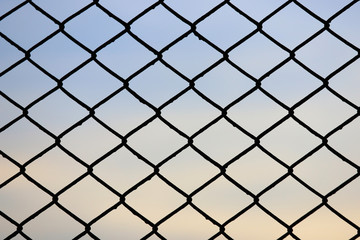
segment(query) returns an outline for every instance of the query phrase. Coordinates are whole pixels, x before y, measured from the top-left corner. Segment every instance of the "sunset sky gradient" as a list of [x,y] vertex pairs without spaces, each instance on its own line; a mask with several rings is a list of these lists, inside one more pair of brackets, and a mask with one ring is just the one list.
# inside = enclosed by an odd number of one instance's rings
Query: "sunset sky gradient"
[[[20,223],[52,201],[52,197],[20,174],[20,168],[7,158],[26,165],[26,174],[55,194],[88,170],[56,145],[33,162],[27,162],[54,143],[54,139],[24,117],[7,127],[3,127],[23,113],[21,109],[30,106],[27,115],[57,137],[89,113],[88,108],[95,107],[95,116],[123,137],[156,114],[155,108],[161,107],[161,116],[185,134],[191,136],[204,126],[222,115],[221,111],[206,101],[193,90],[189,90],[167,105],[162,105],[190,85],[184,79],[159,61],[134,76],[132,74],[158,57],[126,33],[97,53],[97,60],[123,79],[130,79],[128,87],[146,101],[153,109],[138,100],[130,91],[122,90],[102,104],[97,104],[124,85],[93,60],[69,76],[65,75],[92,56],[60,32],[43,44],[31,51],[31,60],[53,75],[52,79],[26,60],[9,71],[5,70],[25,55],[4,39],[3,34],[26,51],[60,28],[58,25],[40,13],[29,2],[8,16],[1,16],[23,2],[16,0],[1,0],[0,6],[0,238],[4,239],[16,231],[16,225],[4,218],[3,214]],[[328,206],[324,206],[293,227],[293,233],[301,239],[345,240],[359,234],[357,229],[341,219],[329,209],[336,209],[345,219],[360,227],[360,120],[359,116],[360,96],[360,67],[359,52],[341,42],[328,31],[324,32],[295,52],[296,59],[325,79],[349,60],[354,60],[350,65],[329,79],[329,87],[344,97],[344,102],[325,87],[294,110],[294,115],[318,134],[324,136],[349,119],[354,119],[341,129],[328,137],[328,143],[293,168],[293,174],[260,196],[259,203],[289,226],[321,203],[322,199],[299,183],[298,178],[321,195],[326,195],[349,179],[348,184],[328,197]],[[245,150],[250,150],[228,166],[225,174],[255,195],[289,172],[286,168],[323,143],[321,139],[290,118],[262,137],[260,145],[280,160],[280,164],[254,144],[253,139],[223,118],[193,139],[193,146],[189,146],[161,166],[159,173],[186,194],[190,194],[221,171],[193,148],[198,149],[218,164],[223,165]],[[258,32],[228,53],[230,63],[225,60],[195,81],[195,88],[221,108],[231,106],[227,111],[227,117],[255,137],[260,135],[276,122],[288,115],[288,111],[259,90],[252,91],[257,84],[230,64],[234,63],[256,79],[260,78],[279,63],[288,58],[289,54]],[[254,202],[254,198],[222,176],[191,197],[192,203],[221,225]],[[187,199],[156,175],[127,195],[125,203],[154,224],[185,203]],[[322,81],[291,60],[262,80],[261,87],[287,107],[292,107],[312,92],[322,86]],[[91,117],[61,138],[61,146],[86,164],[92,163],[120,144],[122,140]],[[60,195],[58,202],[87,224],[119,201],[118,197],[89,175]],[[153,168],[135,155],[127,148],[122,147],[93,167],[93,174],[122,194],[154,172]],[[291,50],[324,27],[322,23],[301,9],[295,3],[291,3],[262,24],[262,30]],[[159,119],[155,119],[127,138],[127,145],[155,165],[188,144],[188,140],[177,133]],[[196,25],[196,31],[224,51],[258,27],[226,4],[221,8]],[[191,28],[163,7],[159,5],[131,24],[131,32],[158,52]],[[192,33],[162,54],[162,59],[190,80],[224,56]],[[126,28],[93,4],[87,11],[65,23],[65,31],[92,51]],[[233,239],[265,240],[276,239],[287,233],[287,229],[259,207],[255,205],[225,226],[225,232]],[[72,239],[85,230],[83,225],[53,204],[45,211],[25,224],[22,232],[33,239]],[[91,225],[91,232],[101,239],[140,239],[152,231],[152,226],[122,205]],[[167,239],[208,239],[219,232],[219,228],[189,205],[158,226],[158,233]],[[360,1],[332,20],[329,28],[359,49],[360,45],[359,21]],[[217,0],[164,0],[165,4],[192,23],[223,1]],[[100,0],[99,4],[110,11],[123,21],[128,22],[156,1],[142,0],[130,1]],[[62,1],[32,0],[34,3],[60,22],[93,1]],[[230,0],[232,4],[258,22],[287,1],[282,0],[266,1]],[[298,1],[325,21],[351,1],[347,0],[318,1],[302,0]],[[55,80],[64,78],[62,88],[82,102],[83,106],[67,96],[57,85]],[[33,102],[49,91],[54,91],[40,102]],[[333,153],[332,148],[352,163],[344,161]],[[239,102],[232,104],[238,98],[251,91],[249,95]],[[4,93],[21,107],[16,106],[6,99]],[[87,233],[81,240],[94,239]],[[26,239],[19,234],[11,239]],[[160,239],[155,234],[147,239]],[[7,179],[19,175],[7,184]],[[221,235],[214,239],[228,239]],[[296,239],[288,235],[285,240]]]

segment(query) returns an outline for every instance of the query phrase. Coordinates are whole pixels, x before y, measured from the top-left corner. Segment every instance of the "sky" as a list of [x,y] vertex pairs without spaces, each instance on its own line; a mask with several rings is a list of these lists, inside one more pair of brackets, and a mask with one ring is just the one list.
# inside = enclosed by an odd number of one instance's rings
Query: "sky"
[[[56,145],[31,163],[32,158],[55,143],[53,139],[25,118],[20,118],[10,126],[4,127],[22,114],[22,110],[1,95],[5,94],[23,108],[29,106],[28,115],[56,136],[90,114],[84,106],[95,107],[95,116],[123,137],[157,113],[147,106],[161,107],[161,116],[189,137],[222,114],[219,110],[190,89],[168,105],[163,104],[187,88],[190,84],[158,60],[136,75],[134,73],[158,57],[126,33],[97,52],[97,60],[123,79],[129,79],[129,87],[146,101],[148,105],[141,102],[127,90],[116,92],[124,84],[94,61],[89,62],[77,71],[67,75],[72,70],[90,58],[90,55],[61,32],[31,51],[31,60],[50,73],[53,79],[46,75],[29,61],[25,61],[8,71],[9,66],[24,58],[24,54],[9,43],[4,35],[26,51],[57,30],[59,26],[28,3],[6,17],[7,12],[23,2],[16,0],[1,0],[0,8],[0,238],[4,239],[16,231],[16,226],[1,216],[5,214],[20,223],[52,201],[51,197],[21,175],[7,182],[21,170],[5,156],[26,165],[26,174],[53,193],[58,192],[88,170]],[[196,78],[195,88],[221,108],[227,108],[227,117],[256,137],[285,116],[288,111],[255,87],[254,79],[258,79],[290,55],[258,32],[236,47],[231,47],[258,27],[225,3],[221,8],[196,25],[196,30],[223,51],[230,49],[228,56],[231,63],[222,60],[222,54],[192,33],[162,53],[163,60],[189,79]],[[327,31],[323,32],[295,52],[296,59],[323,78],[330,76],[329,86],[347,100],[341,99],[325,88],[294,109],[294,115],[323,137],[350,118],[354,120],[328,137],[328,147],[322,147],[294,167],[294,175],[324,196],[358,173],[360,162],[360,118],[355,117],[360,104],[360,62],[357,51],[346,45]],[[258,194],[278,179],[287,174],[286,165],[290,166],[321,144],[321,139],[290,118],[260,138],[261,146],[280,160],[281,164],[257,147],[253,147],[254,140],[222,118],[193,139],[193,147],[188,147],[160,166],[160,174],[187,194],[192,193],[210,179],[219,174],[220,170],[193,148],[198,149],[217,164],[224,165],[243,151],[249,150],[227,166],[226,174],[253,194]],[[160,4],[140,18],[133,18],[157,1],[142,0],[130,1],[99,0],[99,4],[124,22],[131,22],[131,32],[157,52],[189,30],[190,26],[181,21]],[[259,197],[259,203],[286,223],[290,225],[321,203],[321,199],[303,186],[293,177],[289,176]],[[192,203],[221,225],[254,202],[253,198],[221,176],[192,197]],[[321,81],[295,62],[291,60],[262,80],[261,87],[289,108],[323,85]],[[262,30],[291,51],[322,28],[323,24],[295,4],[291,3],[262,24]],[[185,198],[156,175],[126,196],[126,203],[150,221],[156,223],[186,202]],[[89,175],[59,196],[59,203],[85,222],[90,222],[119,201],[118,197]],[[121,143],[121,139],[91,118],[61,137],[61,145],[86,164],[91,164]],[[155,119],[127,138],[127,145],[153,164],[158,164],[179,149],[188,144],[187,139],[178,134],[159,119]],[[122,194],[155,171],[125,147],[121,147],[94,167],[92,173]],[[126,28],[94,5],[83,13],[65,23],[65,32],[92,51]],[[85,230],[82,225],[55,205],[53,205],[24,225],[23,233],[33,239],[71,239]],[[259,207],[255,205],[225,226],[226,232],[232,239],[278,239],[288,230]],[[152,231],[151,227],[121,204],[91,226],[91,232],[101,239],[140,239]],[[293,228],[294,234],[301,239],[349,239],[357,234],[357,230],[337,216],[328,207],[323,206]],[[208,239],[218,232],[219,228],[189,205],[158,226],[158,232],[167,239]],[[328,205],[337,210],[343,217],[360,227],[360,178],[358,177],[328,198]],[[358,29],[360,2],[330,21],[330,29],[357,48],[360,48],[360,35]],[[222,2],[201,0],[163,1],[189,22],[194,22]],[[59,1],[32,0],[60,23],[92,1]],[[231,4],[258,22],[262,20],[286,1],[266,1],[230,0]],[[316,1],[302,0],[299,2],[326,21],[351,0]],[[62,79],[65,90],[82,102],[82,106],[58,89],[55,79]],[[332,77],[333,72],[352,59],[352,63]],[[196,76],[216,62],[216,67],[197,78]],[[354,164],[344,161],[328,149],[333,149]],[[53,91],[40,102],[34,101],[49,91]],[[233,63],[247,72],[248,76],[234,68]],[[117,93],[104,103],[98,104],[112,93]],[[24,239],[19,233],[11,239]],[[89,234],[79,239],[93,239]],[[240,101],[234,101],[245,94],[248,95]],[[159,239],[155,234],[147,239]],[[287,235],[286,240],[295,239]],[[218,240],[227,238],[219,235]]]

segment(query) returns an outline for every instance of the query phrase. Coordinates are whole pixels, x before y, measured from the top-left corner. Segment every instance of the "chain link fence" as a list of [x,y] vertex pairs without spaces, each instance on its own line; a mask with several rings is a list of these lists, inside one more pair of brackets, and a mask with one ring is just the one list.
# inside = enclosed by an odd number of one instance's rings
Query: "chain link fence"
[[[133,217],[149,228],[145,235],[135,237],[128,236],[123,239],[175,239],[165,234],[166,224],[189,209],[216,228],[215,232],[205,230],[205,239],[240,239],[229,230],[231,225],[239,221],[255,208],[283,229],[278,236],[269,236],[261,239],[304,239],[297,227],[307,222],[311,223],[314,216],[325,208],[339,222],[339,228],[347,227],[352,234],[341,239],[360,239],[360,221],[355,220],[329,202],[331,198],[353,183],[359,181],[360,167],[359,154],[349,156],[335,145],[329,143],[329,139],[348,127],[354,125],[355,139],[347,139],[342,144],[354,146],[359,145],[356,140],[360,110],[359,104],[344,92],[339,92],[332,84],[333,79],[359,61],[359,44],[338,33],[332,27],[332,22],[360,6],[357,0],[348,2],[339,8],[326,20],[301,1],[284,1],[259,21],[233,1],[224,1],[208,4],[208,9],[192,21],[171,1],[159,1],[148,3],[140,12],[126,20],[116,14],[116,10],[97,0],[82,6],[62,21],[38,1],[26,1],[18,3],[1,11],[0,24],[26,8],[42,18],[56,25],[57,29],[26,47],[6,31],[0,31],[0,45],[1,57],[0,83],[10,75],[11,82],[16,80],[11,74],[22,64],[27,63],[46,75],[47,81],[53,81],[55,86],[42,93],[29,103],[22,104],[4,89],[0,89],[1,102],[22,113],[13,117],[9,111],[1,110],[0,151],[3,162],[17,168],[14,174],[7,174],[3,168],[0,183],[1,204],[0,209],[0,229],[8,235],[1,235],[6,239],[35,239],[25,228],[54,207],[81,226],[82,230],[69,238],[74,239],[103,239],[93,230],[94,226],[121,207],[129,211]],[[351,169],[351,174],[324,194],[295,171],[312,157],[325,149],[334,157]],[[27,171],[55,148],[86,170],[69,183],[61,186],[59,190],[53,191]],[[74,210],[62,202],[63,197],[82,183],[86,179],[91,179],[94,185],[99,184],[117,200],[88,222]],[[116,188],[96,172],[99,166],[124,148],[134,157],[152,170],[123,191]],[[265,196],[290,179],[319,201],[295,219],[290,221],[284,219],[281,214],[264,203]],[[241,162],[255,149],[286,170],[256,193],[235,176],[246,173],[230,174],[229,169],[234,165]],[[265,25],[291,6],[322,26],[291,48],[268,31]],[[297,112],[302,106],[325,91],[346,106],[351,114],[327,132],[320,131]],[[57,134],[44,123],[30,114],[37,105],[60,91],[72,104],[76,103],[86,114]],[[200,156],[208,164],[217,171],[191,191],[187,191],[163,171],[165,166],[190,149]],[[318,85],[292,104],[287,103],[263,86],[268,79],[277,75],[290,62],[310,76]],[[233,212],[223,221],[194,201],[197,196],[221,180],[230,185],[250,199],[242,208]],[[66,87],[67,81],[79,72],[88,70],[89,65],[98,67],[117,79],[118,86],[113,87],[109,93],[91,105]],[[199,86],[204,77],[225,63],[252,86],[226,104],[220,104]],[[165,185],[175,191],[180,204],[155,221],[128,199],[156,177],[158,185]],[[124,92],[128,93],[152,113],[143,121],[130,123],[132,129],[121,131],[102,119],[97,111]],[[230,113],[238,105],[258,93],[286,112],[257,134],[245,123],[236,120]],[[190,134],[164,113],[184,96],[190,92],[204,101],[217,113],[208,121],[203,122]],[[94,122],[114,138],[115,145],[92,160],[86,159],[76,152],[81,143],[64,144],[66,137],[90,121]],[[274,134],[274,139],[282,138],[275,132],[290,121],[317,141],[292,162],[268,147],[264,143],[267,136]],[[225,47],[215,39],[201,32],[198,27],[225,8],[254,28]],[[251,143],[244,148],[235,149],[236,154],[223,162],[217,160],[211,153],[214,149],[201,147],[196,141],[220,123],[230,124],[232,133],[241,134]],[[180,80],[184,87],[157,105],[147,99],[150,90],[156,96],[163,86],[151,88],[153,79],[147,79],[149,88],[144,94],[132,85],[136,78],[158,63]],[[297,54],[320,38],[325,33],[340,42],[345,51],[352,51],[352,56],[344,60],[339,56],[340,63],[326,75],[316,67],[326,63],[326,59],[316,59],[316,55],[311,55],[317,62],[314,66]],[[26,179],[26,183],[51,199],[21,220],[16,219],[5,205],[11,205],[14,199],[5,199],[7,189],[21,178]],[[91,11],[104,14],[121,30],[109,37],[99,34],[106,39],[97,45],[77,34],[67,30],[69,25],[78,17]],[[255,39],[255,35],[266,39],[286,56],[260,74],[245,66],[248,61],[253,65],[262,65],[261,60],[252,61],[248,57],[239,63],[233,53]],[[152,32],[155,41],[147,41],[133,26],[160,8],[186,27],[184,31],[169,42],[163,43],[160,32]],[[155,160],[142,152],[160,132],[152,132],[146,144],[134,148],[134,141],[144,141],[143,137],[133,138],[154,123],[164,125],[170,135],[176,133],[183,142],[162,157]],[[190,70],[178,63],[188,61],[189,66],[200,64],[196,59],[173,61],[167,54],[193,37],[218,55],[215,60],[191,76]],[[53,141],[26,159],[14,157],[12,151],[22,149],[21,140],[11,150],[6,143],[13,135],[22,136],[29,130],[10,131],[21,121],[34,126]],[[62,37],[81,49],[85,57],[80,63],[74,63],[72,59],[62,59],[54,66],[47,65],[54,58],[49,54],[39,62],[35,53],[57,37]],[[105,51],[110,51],[116,42],[126,38],[136,42],[137,47],[133,49],[144,48],[152,57],[128,58],[118,62],[106,62],[100,55]],[[221,134],[225,129],[220,128],[216,137],[210,137],[215,149],[223,147]],[[258,165],[251,174],[258,178],[265,178],[270,175],[271,169],[260,172]],[[157,184],[144,198],[145,208],[152,208],[146,199],[156,193]],[[255,222],[252,227],[258,232],[265,231],[264,223]],[[65,74],[55,74],[52,69],[61,69],[69,63],[71,69],[65,70]],[[350,211],[360,213],[360,199],[355,197],[355,208]],[[95,147],[104,145],[102,138],[95,134]],[[136,67],[123,69],[127,62],[134,62]],[[322,118],[317,126],[321,126],[332,119]],[[195,115],[189,122],[197,122],[203,115]],[[288,148],[287,142],[292,139],[282,139],[283,143],[280,148]],[[8,54],[5,47],[16,48],[15,53]],[[18,85],[18,90],[33,91],[33,89]],[[278,199],[287,198],[287,192],[280,192]],[[125,3],[122,8],[130,10],[133,3]],[[67,102],[63,101],[65,106],[52,106],[53,109],[67,108]],[[267,119],[249,119],[255,122],[266,122]],[[192,101],[185,103],[185,109],[192,106]],[[291,72],[291,79],[301,73]],[[194,175],[184,175],[190,182]],[[246,239],[258,239],[253,236],[242,236]],[[94,188],[95,196],[103,194]],[[119,111],[115,104],[110,111]],[[201,169],[193,174],[202,176]],[[301,84],[296,87],[300,90],[306,86]],[[332,177],[342,173],[340,168]],[[316,170],[325,172],[326,166]],[[301,31],[291,26],[293,32]],[[31,34],[21,37],[31,39]],[[271,49],[261,49],[264,54]],[[188,12],[197,7],[189,6]],[[243,52],[239,52],[240,57],[247,55]],[[67,114],[78,116],[75,111]],[[311,232],[318,232],[315,225]],[[36,79],[28,79],[30,85]],[[235,140],[235,146],[243,144]],[[355,26],[356,32],[358,22],[352,22]],[[129,174],[134,174],[139,170],[135,169]],[[93,28],[83,24],[82,28]],[[97,21],[96,15],[89,15]],[[99,28],[106,28],[106,22]],[[20,58],[12,57],[20,53]],[[31,197],[31,189],[26,198]],[[128,47],[120,44],[115,47]],[[221,191],[214,196],[220,197]],[[293,19],[298,16],[286,16]],[[275,60],[278,56],[269,56]],[[51,118],[50,114],[42,118]],[[85,201],[79,205],[88,205]],[[29,136],[31,142],[35,137]],[[318,46],[326,45],[325,41]],[[232,198],[231,194],[224,197]],[[59,51],[69,51],[65,48]],[[114,121],[120,121],[117,116]],[[295,208],[286,210],[292,212]],[[121,117],[126,118],[125,112]],[[91,147],[84,150],[89,152]],[[335,229],[326,229],[330,232]]]

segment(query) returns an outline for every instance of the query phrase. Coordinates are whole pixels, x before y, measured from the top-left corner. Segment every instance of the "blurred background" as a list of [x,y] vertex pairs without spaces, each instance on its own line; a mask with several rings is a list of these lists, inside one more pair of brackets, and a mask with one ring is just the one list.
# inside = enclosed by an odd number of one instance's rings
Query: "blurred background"
[[[231,0],[228,4],[218,0],[174,1],[135,0],[131,1],[99,0],[56,1],[36,0],[30,1],[0,0],[0,238],[27,239],[20,234],[12,235],[17,229],[16,223],[23,223],[23,233],[32,239],[72,239],[85,231],[84,224],[91,222],[91,233],[101,239],[141,239],[152,231],[152,224],[160,223],[158,233],[167,239],[231,239],[298,239],[287,234],[286,226],[294,224],[293,233],[300,239],[359,239],[360,213],[360,180],[359,176],[360,154],[360,121],[359,115],[360,98],[359,21],[360,2],[347,0],[297,1],[317,16],[313,16],[291,1]],[[164,222],[164,217],[186,203],[187,199],[153,172],[156,164],[160,164],[160,174],[186,194],[193,194],[191,202],[213,220],[208,220],[189,204]],[[122,204],[97,220],[99,215],[119,202],[119,197],[89,174],[63,192],[66,186],[85,174],[89,164],[93,164],[93,174],[119,194],[126,194],[126,206]],[[290,107],[295,108],[294,116],[312,129],[307,129],[290,117],[270,131],[265,131],[287,115]],[[54,204],[50,193],[59,193],[58,203],[78,217],[78,221]],[[322,31],[304,45],[300,44],[325,27],[321,20],[330,20],[330,31]],[[160,108],[162,118],[181,131],[181,135],[156,116],[155,108]],[[216,235],[220,229],[214,222],[225,225],[226,235]],[[220,175],[219,165],[226,165],[226,177]],[[199,192],[198,188],[216,176],[217,178]],[[317,210],[298,223],[300,218],[318,206]],[[46,128],[48,132],[41,131],[29,118]],[[287,176],[288,166],[292,166],[295,177]],[[55,144],[54,136],[61,136],[61,147]],[[254,205],[254,196],[258,194],[261,207]],[[327,206],[321,206],[322,196],[328,196]],[[64,21],[65,34],[59,31],[59,23]],[[79,239],[97,239],[90,234],[85,234]],[[324,78],[328,79],[330,89],[322,87]],[[90,108],[94,108],[96,118],[88,117]],[[142,215],[148,222],[132,213],[130,207]],[[21,165],[26,166],[26,176],[19,173]],[[191,79],[195,79],[195,90],[188,87]],[[255,145],[253,139],[259,136],[261,148]],[[262,21],[262,32],[257,31],[256,23]],[[266,17],[287,2],[282,9],[268,18]],[[130,22],[131,34],[126,32],[125,24]],[[23,57],[25,51],[30,51],[30,61]],[[261,90],[256,88],[256,79],[261,79]],[[193,136],[192,147],[184,136]],[[123,81],[128,81],[130,89],[123,89]],[[221,118],[223,108],[227,109],[227,118]],[[91,50],[96,52],[96,61],[91,60]],[[296,61],[288,58],[294,49]],[[156,61],[159,50],[162,54],[162,61]],[[196,22],[196,32],[191,32],[191,25]],[[222,51],[228,51],[228,60],[224,59]],[[24,117],[22,108],[28,109],[28,117]],[[120,136],[128,137],[125,147]],[[146,239],[162,239],[154,234]],[[35,185],[34,181],[42,185],[48,192]],[[62,89],[57,88],[57,81],[62,81]],[[262,208],[266,209],[277,217],[278,221]],[[83,119],[72,131],[67,130]],[[328,138],[324,147],[321,137]],[[182,147],[179,153],[164,161]],[[86,7],[80,15],[73,14]],[[346,11],[338,12],[349,4]],[[213,13],[203,18],[213,8]],[[235,185],[235,180],[245,191]],[[29,219],[37,211],[36,218]],[[281,67],[271,70],[282,62]],[[46,205],[46,210],[37,212]],[[282,181],[272,184],[282,177]]]

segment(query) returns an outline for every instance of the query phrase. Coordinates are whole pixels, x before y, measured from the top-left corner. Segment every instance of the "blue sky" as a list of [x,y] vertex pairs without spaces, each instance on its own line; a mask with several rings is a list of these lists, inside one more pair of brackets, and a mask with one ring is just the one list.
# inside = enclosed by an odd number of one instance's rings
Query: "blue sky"
[[[164,106],[161,113],[164,118],[188,136],[221,115],[221,111],[204,100],[195,91],[189,90],[167,106],[162,105],[190,85],[159,61],[134,76],[131,74],[158,57],[138,42],[129,34],[125,34],[97,52],[97,59],[122,79],[130,78],[129,87],[154,107]],[[95,116],[120,134],[125,135],[155,114],[154,110],[137,100],[129,91],[123,90],[102,105],[97,103],[123,86],[122,82],[93,61],[64,79],[63,88],[89,107],[96,106]],[[56,82],[26,60],[6,73],[7,68],[25,56],[0,36],[0,91],[24,107],[56,87]],[[18,5],[21,1],[2,0],[0,4],[0,31],[26,51],[59,28],[56,24],[27,4],[8,16],[1,18],[5,13]],[[324,147],[294,168],[294,174],[324,195],[357,173],[356,168],[345,162]],[[219,106],[224,108],[255,87],[255,82],[232,66],[229,62],[223,61],[195,81],[195,88]],[[357,110],[324,88],[294,111],[296,116],[322,136],[356,114]],[[287,172],[286,168],[256,147],[227,167],[227,174],[255,195]],[[260,203],[288,224],[292,223],[322,201],[292,178],[288,177],[260,198]],[[359,53],[325,31],[296,52],[296,59],[324,78]],[[321,86],[322,82],[292,60],[262,80],[262,88],[290,107]],[[259,135],[277,121],[287,115],[287,111],[260,91],[256,89],[248,96],[228,109],[227,116],[254,136]],[[286,164],[291,165],[322,142],[291,118],[261,138],[261,145]],[[257,79],[289,57],[289,53],[280,48],[259,32],[229,52],[229,60]],[[323,28],[323,24],[292,3],[263,24],[264,31],[290,50]],[[29,116],[57,136],[81,119],[88,115],[88,111],[59,89],[29,108]],[[219,164],[225,164],[255,142],[222,118],[215,124],[194,139],[194,145]],[[62,137],[60,144],[89,165],[122,141],[91,118]],[[56,146],[26,167],[27,174],[55,193],[85,172],[85,168]],[[193,197],[193,203],[221,224],[251,203],[252,198],[221,177]],[[191,79],[222,58],[222,54],[192,33],[163,53],[163,60],[188,78]],[[195,30],[224,51],[256,29],[255,25],[226,4],[197,25]],[[189,147],[160,167],[161,174],[188,194],[219,173],[219,169],[207,161],[198,153]],[[31,60],[59,79],[92,56],[62,34],[60,33],[31,52]],[[156,176],[127,196],[126,203],[155,223],[187,200]],[[121,148],[94,167],[94,173],[121,194],[153,172],[152,168],[140,160],[127,149]],[[0,132],[0,150],[22,165],[55,142],[26,119],[22,119]],[[86,222],[90,221],[118,201],[116,196],[90,177],[86,177],[71,189],[60,195],[59,202]],[[126,28],[95,6],[65,23],[65,31],[89,49],[94,50]],[[160,5],[131,24],[131,32],[158,51],[189,30],[188,26]],[[186,140],[157,119],[128,138],[128,145],[155,165],[186,144]],[[51,201],[51,197],[20,176],[0,188],[0,211],[20,222]],[[53,206],[24,226],[23,232],[34,239],[56,239],[70,239],[83,231],[83,227],[57,207]],[[151,227],[122,206],[92,225],[92,232],[102,239],[139,239],[151,231]],[[227,232],[233,239],[276,239],[287,230],[259,208],[254,207],[225,227]],[[159,226],[159,233],[168,239],[207,239],[218,232],[218,228],[189,206]],[[326,208],[322,208],[294,228],[294,233],[302,239],[348,239],[356,234],[356,229],[348,225]],[[359,166],[360,119],[356,119],[328,138],[328,145]],[[360,59],[329,79],[329,86],[358,108],[360,103]],[[356,179],[329,199],[329,204],[354,223],[360,225],[359,191],[360,178]],[[360,36],[357,31],[359,2],[330,22],[330,28],[356,47],[360,47]],[[222,1],[184,1],[164,0],[166,4],[192,23]],[[156,1],[122,1],[100,0],[99,3],[123,21],[127,22]],[[255,21],[260,21],[286,1],[264,1],[231,0],[232,4],[247,14]],[[60,22],[92,1],[58,1],[32,0]],[[302,4],[326,20],[351,1],[315,1],[301,0]],[[0,129],[21,114],[21,110],[0,95]],[[0,155],[0,185],[19,171],[18,167]],[[5,238],[16,230],[15,226],[0,216],[0,237]],[[260,224],[262,231],[254,229]],[[23,239],[19,234],[13,239]],[[93,238],[84,235],[83,240]],[[154,235],[148,239],[159,239]]]

